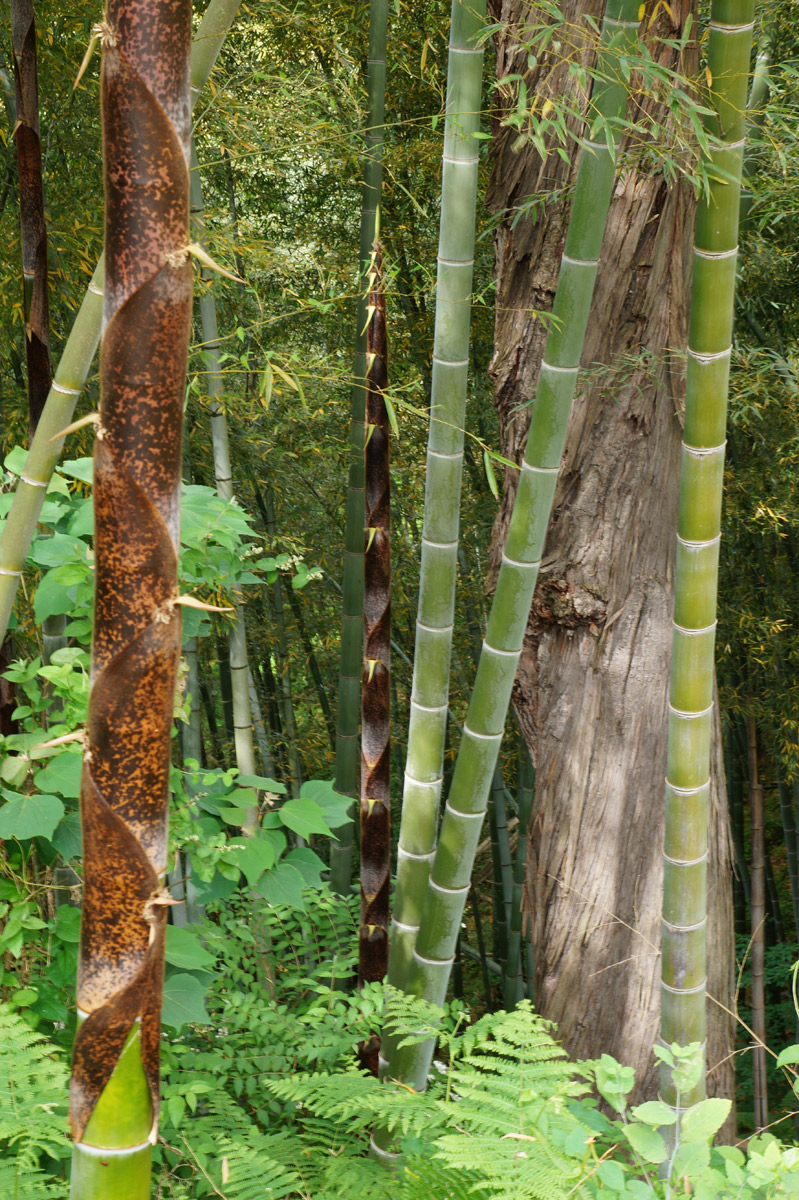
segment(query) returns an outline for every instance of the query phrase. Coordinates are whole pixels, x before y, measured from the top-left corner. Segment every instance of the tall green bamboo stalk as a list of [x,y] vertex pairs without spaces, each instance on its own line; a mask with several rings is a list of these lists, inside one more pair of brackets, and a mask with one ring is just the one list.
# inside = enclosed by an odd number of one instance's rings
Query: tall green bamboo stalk
[[[223,399],[225,389],[215,300],[209,285],[214,277],[209,269],[203,267],[201,274],[206,286],[199,299],[200,318],[205,366],[204,376],[209,405],[216,488],[219,497],[228,502],[233,500],[233,485],[227,425]],[[233,724],[236,765],[242,775],[255,775],[257,771],[255,758],[252,715],[250,701],[245,616],[242,602],[233,600],[233,614],[228,633]],[[205,247],[205,228],[202,184],[195,143],[191,141],[191,208],[197,241]],[[257,807],[248,808],[243,829],[245,833],[255,833],[258,821]]]
[[[386,51],[389,0],[371,0],[366,78],[368,110],[363,169],[353,387],[351,403],[350,453],[347,501],[343,582],[341,652],[339,676],[334,789],[355,801],[359,793],[359,752],[358,745],[363,647],[364,497],[364,458],[366,387],[366,330],[368,319],[368,274],[372,248],[377,232],[377,214],[380,202],[385,114]],[[331,845],[330,875],[332,888],[340,894],[348,895],[352,878],[353,823],[349,822],[338,831],[338,841]]]
[[[362,673],[361,783],[360,796],[360,852],[361,918],[359,934],[359,983],[378,981],[387,973],[389,946],[390,851],[391,670],[390,661],[391,604],[389,420],[385,400],[387,384],[387,321],[381,250],[376,241],[371,263],[367,349],[366,436],[364,451],[365,510],[364,553],[364,655]],[[377,1071],[377,1048],[375,1044],[373,1068]]]
[[485,25],[486,0],[453,0],[450,29],[432,383],[420,576],[413,675],[388,979],[394,987],[406,987],[421,916],[421,905],[436,844],[448,707],[451,645],[454,616],[469,346],[479,142],[474,135],[480,131],[483,50],[478,38]]
[[11,0],[12,33],[16,110],[15,136],[18,162],[24,293],[25,343],[27,369],[29,428],[32,439],[49,392],[52,380],[50,348],[47,242],[39,117],[35,17],[33,0]]
[[192,273],[188,238],[189,187],[191,0],[109,0],[102,26],[103,59],[101,75],[107,277],[101,355],[101,405],[94,459],[95,595],[90,692],[81,793],[84,881],[77,993],[79,1024],[74,1047],[69,1109],[74,1141],[71,1200],[146,1200],[150,1192],[151,1154],[158,1124],[160,1019],[167,909],[172,900],[165,888],[171,730],[180,641],[178,586],[182,415],[191,322]]
[[[512,687],[533,594],[560,463],[615,174],[615,155],[607,140],[593,141],[590,134],[583,142],[574,199],[553,308],[553,316],[540,373],[524,461],[480,659],[425,898],[406,991],[443,1004],[475,854],[503,732]],[[592,127],[624,116],[628,90],[618,60],[635,44],[638,0],[609,0],[601,32],[595,85],[587,117]],[[389,1073],[418,1091],[425,1088],[434,1042],[390,1051]],[[389,1139],[379,1132],[374,1140],[381,1155]]]
[[[72,421],[76,404],[84,386],[99,342],[103,311],[104,261],[102,257],[91,280],[63,352],[14,495],[12,506],[0,533],[0,641],[5,636],[22,570],[35,533],[46,490],[64,444],[64,438],[58,436]],[[211,0],[192,44],[191,90],[193,104],[210,75],[219,52],[242,0]]]
[[[661,1035],[666,1044],[704,1042],[706,993],[706,886],[717,584],[728,381],[732,333],[740,189],[754,0],[713,0],[708,41],[708,75],[713,116],[707,119],[708,131],[722,143],[710,153],[709,170],[720,172],[698,205],[688,352],[688,366],[676,559],[674,624],[668,734],[662,945]],[[693,1104],[705,1095],[705,1071],[689,1094],[679,1096],[667,1065],[661,1071],[661,1098],[673,1107]]]

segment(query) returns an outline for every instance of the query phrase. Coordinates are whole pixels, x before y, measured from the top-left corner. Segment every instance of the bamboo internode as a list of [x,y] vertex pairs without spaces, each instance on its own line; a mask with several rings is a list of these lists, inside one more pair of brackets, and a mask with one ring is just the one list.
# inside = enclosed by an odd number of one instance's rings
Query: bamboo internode
[[[701,197],[697,211],[676,559],[674,623],[668,729],[662,942],[661,1033],[664,1042],[684,1045],[705,1040],[706,973],[706,890],[717,585],[729,367],[731,349],[740,192],[754,0],[713,0],[708,45],[708,75],[713,116],[707,119],[707,131],[721,143],[709,153],[710,195]],[[665,1102],[682,1108],[704,1098],[705,1070],[691,1092],[679,1096],[668,1067],[662,1066],[661,1089]]]

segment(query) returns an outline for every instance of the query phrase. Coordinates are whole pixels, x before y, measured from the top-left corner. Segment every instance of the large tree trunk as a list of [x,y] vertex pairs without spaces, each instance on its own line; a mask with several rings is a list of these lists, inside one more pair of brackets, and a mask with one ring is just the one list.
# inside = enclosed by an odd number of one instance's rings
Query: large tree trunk
[[[671,352],[686,345],[694,200],[688,183],[666,187],[663,178],[629,166],[620,174],[611,208],[583,358],[589,372],[576,397],[546,548],[514,692],[515,706],[536,767],[537,790],[528,859],[527,898],[533,919],[537,1009],[556,1022],[569,1052],[584,1058],[608,1052],[636,1068],[639,1098],[657,1094],[657,1075],[651,1052],[659,1027],[659,962],[667,708],[681,432],[682,361]],[[576,169],[551,153],[544,164],[532,146],[512,149],[518,130],[498,132],[489,203],[502,216],[496,238],[497,318],[493,364],[503,454],[518,461],[529,422],[529,409],[516,410],[533,397],[546,331],[534,312],[551,309],[569,205],[550,204],[533,219],[515,217],[531,193],[572,183]],[[730,1008],[733,960],[731,878],[719,730],[713,760],[709,941],[709,992]],[[575,85],[549,61],[527,71],[527,52],[515,50],[516,35],[528,9],[523,0],[503,0],[498,16],[507,24],[498,38],[498,76],[525,71],[530,97],[545,77],[553,95]],[[732,1095],[732,1022],[722,1009],[708,1002],[709,1093]],[[504,542],[518,472],[508,470],[494,546]],[[578,27],[585,4],[565,0],[564,21]],[[592,0],[587,9],[598,19],[602,9]]]

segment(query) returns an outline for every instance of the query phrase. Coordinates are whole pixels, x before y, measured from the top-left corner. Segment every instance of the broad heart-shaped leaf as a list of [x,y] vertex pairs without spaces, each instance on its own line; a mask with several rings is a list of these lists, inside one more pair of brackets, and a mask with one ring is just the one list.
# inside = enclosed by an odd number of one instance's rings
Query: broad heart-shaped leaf
[[162,1024],[167,1025],[178,1031],[187,1023],[208,1024],[208,1016],[205,1006],[207,990],[206,984],[192,974],[178,973],[168,977],[164,983],[162,1011]]
[[792,1045],[785,1048],[780,1052],[775,1065],[781,1067],[786,1065],[799,1063],[799,1045]]
[[52,844],[66,861],[80,856],[82,852],[82,838],[80,816],[79,812],[75,811],[67,813],[60,822],[50,840]]
[[80,788],[82,769],[82,753],[64,752],[50,760],[47,766],[38,771],[34,777],[34,783],[37,790],[44,790],[64,797],[77,799],[80,794]]
[[34,614],[38,623],[43,623],[48,617],[69,612],[73,606],[74,598],[69,589],[78,581],[70,578],[70,583],[66,583],[62,578],[64,568],[53,568],[44,575],[36,589],[34,597]]
[[710,1098],[702,1101],[686,1110],[682,1117],[681,1126],[681,1138],[682,1142],[693,1141],[704,1141],[709,1139],[715,1134],[725,1121],[731,1109],[731,1100],[719,1098]]
[[50,839],[65,811],[61,800],[55,796],[38,793],[32,796],[16,795],[3,789],[2,794],[6,801],[0,808],[0,839],[14,838],[18,840],[25,840],[38,836]]
[[32,545],[29,557],[36,565],[47,568],[54,567],[70,561],[84,562],[87,547],[86,543],[78,539],[65,534],[54,533],[46,536],[40,536],[35,539]]
[[698,1173],[703,1171],[709,1166],[710,1156],[710,1146],[708,1141],[691,1141],[680,1145],[674,1158],[672,1178],[675,1183],[685,1176],[692,1178]]
[[166,948],[165,955],[166,961],[172,965],[189,970],[195,970],[214,966],[215,958],[205,948],[198,933],[194,930],[170,925],[166,931]]
[[305,886],[317,888],[321,886],[322,878],[322,873],[326,868],[324,863],[310,847],[299,847],[289,852],[284,861],[296,869],[302,877]]
[[312,800],[305,798],[287,800],[278,810],[278,814],[283,824],[301,836],[307,838],[313,834],[318,834],[331,836],[330,827],[320,806]]
[[605,1160],[600,1162],[597,1168],[597,1174],[606,1187],[617,1192],[622,1192],[625,1187],[625,1182],[624,1173],[621,1166],[617,1163],[611,1160]]
[[241,838],[228,846],[228,857],[245,875],[249,884],[253,887],[258,881],[263,872],[272,868],[276,861],[275,848],[271,840],[260,837]]
[[643,1124],[631,1123],[623,1127],[623,1132],[640,1158],[649,1163],[660,1163],[666,1160],[667,1152],[664,1140],[659,1133]]
[[56,935],[63,941],[71,943],[78,943],[80,939],[80,910],[71,906],[62,904],[56,911]]
[[650,1101],[632,1108],[630,1113],[635,1119],[653,1127],[674,1124],[677,1118],[676,1111],[661,1101]]
[[352,799],[341,795],[336,792],[332,781],[322,780],[310,780],[302,785],[300,796],[311,800],[324,812],[326,822],[331,829],[336,829],[346,824],[351,818]]
[[276,906],[286,905],[304,912],[305,908],[303,897],[304,878],[297,869],[287,862],[280,862],[274,869],[263,875],[256,888],[271,906]]
[[91,484],[93,481],[93,458],[87,457],[74,460],[70,460],[62,464],[59,468],[59,472],[63,475],[80,480],[82,482]]

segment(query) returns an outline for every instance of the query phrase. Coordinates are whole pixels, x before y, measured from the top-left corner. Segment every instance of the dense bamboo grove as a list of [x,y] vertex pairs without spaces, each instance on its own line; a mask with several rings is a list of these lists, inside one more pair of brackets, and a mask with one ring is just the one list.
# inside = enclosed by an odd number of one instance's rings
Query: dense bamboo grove
[[[529,646],[550,606],[572,602],[547,537],[554,495],[560,523],[581,499],[568,439],[592,433],[570,417],[573,399],[603,380],[609,407],[642,355],[595,364],[584,348],[600,254],[608,270],[607,209],[648,170],[672,196],[671,167],[711,180],[699,203],[684,420],[666,784],[662,947],[641,948],[663,977],[662,1042],[707,1044],[708,1002],[737,1006],[758,1041],[790,1042],[785,911],[799,912],[790,643],[793,542],[787,474],[793,469],[791,301],[776,290],[771,313],[745,238],[777,258],[764,181],[786,91],[779,21],[759,47],[749,112],[752,10],[714,5],[706,40],[686,31],[682,50],[702,63],[679,103],[706,101],[704,142],[655,151],[635,126],[655,90],[645,49],[686,16],[621,0],[567,30],[552,10],[496,37],[536,69],[569,70],[574,96],[526,95],[524,68],[505,85],[516,104],[496,110],[484,77],[493,48],[480,4],[392,7],[373,0],[370,15],[321,6],[242,13],[205,100],[199,98],[239,3],[213,0],[195,34],[189,93],[189,0],[114,0],[97,32],[102,42],[107,250],[70,334],[55,290],[64,286],[64,222],[49,210],[55,346],[67,340],[27,463],[15,452],[5,465],[19,480],[0,539],[0,606],[10,620],[20,659],[1,692],[0,999],[12,1002],[62,1055],[71,1047],[75,1009],[67,982],[75,900],[82,906],[72,1104],[72,1200],[204,1200],[204,1195],[379,1196],[408,1200],[473,1188],[492,1198],[540,1195],[529,1179],[557,1161],[552,1194],[596,1198],[621,1187],[727,1195],[696,1158],[669,1153],[653,1122],[627,1109],[645,1151],[618,1125],[597,1130],[567,1089],[552,1103],[534,1044],[501,1040],[535,998],[531,898],[547,773],[529,727],[509,721],[508,706],[531,688]],[[543,358],[521,467],[500,460],[489,384],[492,227],[482,209],[489,121],[539,149],[541,192],[502,216],[500,238],[530,245],[536,223],[563,220],[565,240],[553,296],[540,292]],[[715,661],[720,664],[743,973],[740,991],[707,998],[707,824]],[[375,1074],[385,971],[413,999],[457,1002],[444,1018],[435,1069],[429,1011],[412,1045],[384,1036],[378,1082],[343,1073],[354,1054]],[[789,1110],[792,1063],[777,1079],[760,1047],[739,1057],[738,1133],[749,1133]],[[739,598],[716,609],[727,386],[731,376],[732,560]],[[488,541],[500,464],[520,482],[497,576]],[[664,1063],[660,1098],[677,1111],[676,1136],[691,1141],[686,1108],[705,1097],[705,1073],[686,1091]],[[646,522],[668,523],[665,498],[635,498],[617,544],[626,555]],[[68,625],[62,654],[42,669],[35,621],[50,603]],[[608,631],[621,638],[624,613],[605,595],[584,674],[601,673]],[[784,425],[759,510],[749,456],[781,420]],[[60,136],[46,84],[42,110],[47,196],[58,173]],[[82,849],[65,833],[76,806],[68,776],[82,738]],[[738,362],[733,303],[771,356]],[[773,557],[783,606],[758,617],[750,589],[768,577]],[[558,150],[579,163],[575,190],[551,188],[546,165]],[[612,991],[618,909],[580,938],[604,938],[607,985]],[[94,536],[87,532],[85,447],[95,434]],[[203,261],[191,349],[190,250]],[[739,200],[745,123],[757,146],[744,164],[752,203]],[[29,1169],[12,1145],[0,1148],[0,1171]],[[186,587],[205,603],[186,610],[182,649],[178,597]],[[616,1085],[592,1066],[587,1077],[611,1105]],[[343,821],[355,784],[361,762],[360,821]],[[81,658],[94,588],[93,667]],[[67,431],[83,388],[96,412]],[[90,372],[104,309],[99,398]],[[497,1050],[494,1100],[477,1078]],[[30,907],[17,949],[15,887]],[[488,1014],[488,1043],[468,1029],[469,1014]],[[63,827],[45,825],[62,788]],[[649,409],[626,414],[646,440]],[[24,188],[10,156],[6,191]],[[70,463],[50,479],[67,435]],[[236,278],[221,280],[215,262],[236,263]],[[580,829],[614,817],[585,810]],[[88,720],[80,716],[81,675],[89,692]],[[738,211],[749,214],[738,254]],[[642,284],[636,303],[658,307]],[[382,248],[370,251],[378,213]],[[510,1096],[511,1129],[498,1121]]]

